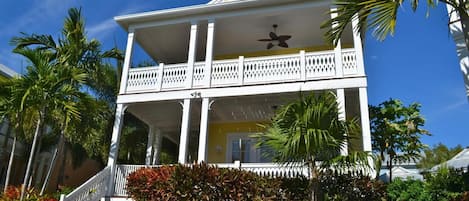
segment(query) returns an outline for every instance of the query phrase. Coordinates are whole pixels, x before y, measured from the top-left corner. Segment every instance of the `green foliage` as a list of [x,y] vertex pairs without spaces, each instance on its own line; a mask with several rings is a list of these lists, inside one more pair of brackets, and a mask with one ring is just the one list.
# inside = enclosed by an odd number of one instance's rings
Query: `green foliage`
[[[337,44],[340,38],[347,26],[354,19],[358,18],[360,22],[355,31],[366,31],[371,28],[373,36],[383,41],[388,35],[394,35],[397,19],[398,9],[402,7],[405,1],[403,0],[395,1],[397,0],[335,0],[334,3],[337,7],[337,9],[330,12],[338,15],[337,16],[325,22],[321,25],[321,28],[328,29],[325,35],[327,41],[333,44]],[[409,0],[413,11],[416,11],[418,6],[419,0]],[[438,2],[438,0],[427,0],[427,7],[434,7]],[[446,0],[442,2],[452,5],[456,5],[457,0]]]
[[399,100],[391,99],[376,106],[370,106],[370,117],[373,149],[379,153],[382,160],[386,154],[390,157],[387,165],[388,169],[392,169],[393,164],[399,162],[405,162],[417,159],[421,157],[421,153],[426,146],[420,141],[421,135],[430,135],[427,131],[421,128],[425,122],[424,118],[420,115],[420,104],[414,103],[406,106]]
[[457,170],[452,168],[447,168],[443,167],[438,170],[435,174],[428,175],[426,179],[427,184],[426,188],[430,196],[431,200],[449,201],[461,197],[464,191],[469,191],[469,173],[465,173],[461,170]]
[[195,164],[191,165],[164,166],[157,168],[144,168],[136,171],[128,176],[127,191],[132,198],[139,201],[146,200],[308,200],[309,196],[308,185],[309,181],[305,178],[285,179],[274,179],[260,176],[254,173],[235,169],[221,169],[205,164]]
[[461,145],[451,148],[446,147],[444,144],[438,143],[440,144],[435,145],[431,148],[425,148],[424,151],[424,157],[422,157],[417,164],[417,168],[424,170],[428,170],[435,166],[436,165],[440,164],[450,159],[463,150],[463,148]]
[[310,180],[306,177],[300,176],[301,177],[289,178],[280,178],[281,182],[280,188],[285,191],[285,195],[288,199],[286,200],[310,200],[311,192]]
[[400,178],[396,178],[392,183],[388,184],[387,191],[388,199],[390,200],[401,201],[427,201],[432,200],[430,196],[430,195],[426,189],[426,185],[423,181],[417,180],[407,179],[409,180],[401,180]]
[[321,174],[319,178],[320,188],[324,196],[324,200],[337,201],[379,201],[386,196],[386,187],[383,182],[371,179],[370,177],[357,174],[336,174],[329,171],[327,173]]
[[460,201],[468,199],[469,183],[469,173],[465,173],[461,170],[450,169],[446,168],[441,168],[436,173],[427,175],[425,182],[417,180],[411,180],[411,179],[404,181],[400,179],[396,179],[393,183],[389,184],[387,190],[389,200],[422,201],[434,200],[443,201]]

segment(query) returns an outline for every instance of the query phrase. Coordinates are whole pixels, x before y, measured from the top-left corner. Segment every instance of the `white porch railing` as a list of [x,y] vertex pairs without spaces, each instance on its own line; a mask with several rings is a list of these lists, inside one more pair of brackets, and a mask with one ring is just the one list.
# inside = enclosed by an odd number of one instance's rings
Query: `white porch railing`
[[290,178],[294,177],[303,176],[308,177],[309,175],[308,167],[299,163],[291,164],[287,166],[281,164],[271,163],[226,163],[222,164],[215,164],[221,168],[237,168],[248,171],[256,173],[262,176],[275,177],[285,177]]
[[337,75],[337,68],[335,55],[334,51],[328,51],[312,52],[306,53],[302,51],[298,54],[248,58],[239,57],[239,59],[221,60],[213,61],[211,71],[208,71],[205,66],[205,62],[195,62],[193,71],[192,82],[188,82],[187,77],[189,69],[187,63],[166,65],[161,64],[157,67],[131,68],[129,70],[126,93],[133,93],[177,90],[181,89],[204,88],[264,84],[322,79],[337,78],[344,76],[360,75],[356,60],[355,49],[344,49],[342,52],[342,68],[343,75]]
[[104,197],[107,190],[109,178],[110,176],[110,167],[107,167],[91,178],[86,182],[66,196],[62,195],[60,200],[63,201],[94,201],[99,200],[103,197]]

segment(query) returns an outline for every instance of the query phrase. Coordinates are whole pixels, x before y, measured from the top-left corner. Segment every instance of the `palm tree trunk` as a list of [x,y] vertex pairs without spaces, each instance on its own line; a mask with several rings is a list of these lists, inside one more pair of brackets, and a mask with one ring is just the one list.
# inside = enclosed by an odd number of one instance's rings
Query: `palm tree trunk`
[[[39,182],[35,180],[39,180],[42,178],[35,178],[37,177],[38,165],[40,165],[40,161],[36,161],[39,159],[37,157],[40,155],[42,147],[42,140],[38,140],[38,144],[34,155],[35,157],[35,162],[33,162],[32,167],[32,172],[30,178],[30,180],[27,187],[28,189],[31,188],[32,184],[35,183],[37,184]],[[41,139],[41,137],[45,131],[46,128],[45,127],[43,122],[41,125],[40,131],[38,135],[38,139]],[[34,188],[37,185],[33,185]]]
[[54,152],[53,158],[52,158],[50,166],[49,166],[47,174],[42,186],[40,193],[42,196],[47,186],[51,176],[52,172],[56,165],[57,157],[58,153],[62,153],[62,151],[64,144],[64,131],[62,128],[61,134],[58,145],[57,146]]
[[34,136],[27,165],[26,171],[21,189],[20,201],[23,201],[25,194],[25,188],[29,179],[31,167],[35,151],[36,146],[39,136],[38,137],[40,130],[41,126],[44,116],[43,111],[39,113],[39,118],[38,118]]
[[67,147],[64,138],[64,143],[63,147],[62,152],[60,155],[62,156],[61,166],[60,167],[58,179],[57,183],[58,187],[63,186],[64,182],[65,172],[66,159],[67,151]]
[[314,201],[318,201],[319,199],[319,190],[318,175],[316,165],[314,160],[307,163],[310,169],[311,176],[310,180],[311,194],[311,200]]
[[2,146],[3,147],[2,150],[4,150],[0,153],[0,155],[1,153],[0,158],[1,159],[3,160],[4,156],[5,158],[7,154],[7,150],[6,152],[8,145],[8,143],[10,135],[11,128],[8,124],[7,130],[5,134],[5,139]]
[[15,151],[16,147],[16,144],[17,138],[15,134],[14,138],[10,154],[8,165],[6,176],[4,190],[5,194],[6,193],[9,182],[11,171],[12,166],[14,158]]

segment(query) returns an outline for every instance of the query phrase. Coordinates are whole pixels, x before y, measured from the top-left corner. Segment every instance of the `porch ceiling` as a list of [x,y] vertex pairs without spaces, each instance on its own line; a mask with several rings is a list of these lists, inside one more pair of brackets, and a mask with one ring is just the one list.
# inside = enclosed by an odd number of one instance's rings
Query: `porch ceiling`
[[[287,41],[291,48],[300,48],[326,45],[323,37],[325,30],[319,28],[322,22],[330,18],[328,5],[320,7],[310,7],[291,10],[275,10],[253,14],[231,17],[218,18],[215,22],[215,31],[214,56],[237,54],[248,52],[252,52],[265,51],[267,43],[258,41],[258,39],[264,38],[268,38],[268,33],[272,31],[272,24],[278,24],[277,35],[292,35],[291,39]],[[137,29],[137,41],[147,54],[156,61],[166,63],[183,63],[187,61],[187,56],[189,40],[190,23],[187,23],[159,26],[148,28]],[[205,60],[205,53],[207,21],[199,21],[196,58],[200,61]],[[351,32],[351,27],[344,34],[343,43],[352,44],[353,40]],[[282,49],[274,46],[273,51]]]
[[[267,121],[273,116],[275,108],[297,98],[299,93],[289,93],[287,94],[276,94],[252,96],[235,97],[231,97],[215,99],[211,106],[211,110],[209,114],[209,122],[215,123],[216,122],[236,122],[259,121]],[[127,110],[148,124],[154,125],[156,127],[167,133],[179,133],[182,115],[182,106],[176,101],[167,101],[165,102],[152,102],[133,104],[129,106]],[[200,122],[201,99],[193,99],[192,103],[191,120],[192,130],[198,130]]]

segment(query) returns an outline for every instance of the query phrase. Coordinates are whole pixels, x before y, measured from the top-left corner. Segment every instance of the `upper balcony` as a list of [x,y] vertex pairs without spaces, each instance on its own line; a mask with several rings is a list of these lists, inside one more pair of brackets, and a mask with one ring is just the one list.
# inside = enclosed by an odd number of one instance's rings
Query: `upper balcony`
[[[204,62],[195,62],[192,74],[187,63],[166,65],[162,64],[152,67],[130,68],[125,93],[137,93],[166,91],[187,89],[221,87],[252,85],[278,83],[304,81],[322,79],[343,78],[363,75],[363,71],[358,68],[356,57],[354,49],[343,49],[341,52],[341,65],[337,64],[334,51],[329,51],[309,52],[301,51],[296,54],[289,54],[273,56],[246,58],[241,56],[237,59],[217,60],[212,63],[211,67]],[[337,67],[341,66],[341,70]]]
[[[364,77],[364,71],[360,33],[352,33],[352,26],[347,28],[338,47],[332,47],[325,42],[323,37],[325,30],[320,28],[321,24],[330,18],[331,1],[322,0],[315,1],[303,0],[239,0],[216,4],[201,5],[116,17],[116,21],[129,32],[129,36],[121,82],[120,95],[174,91],[183,90],[260,85],[355,77]],[[132,63],[138,63],[130,59],[136,46],[135,40],[140,47],[158,65],[154,66],[134,68],[130,67]],[[292,36],[285,42],[289,45],[280,45],[280,41],[258,41],[270,37],[272,32],[278,35]],[[279,25],[275,30],[272,25]]]

